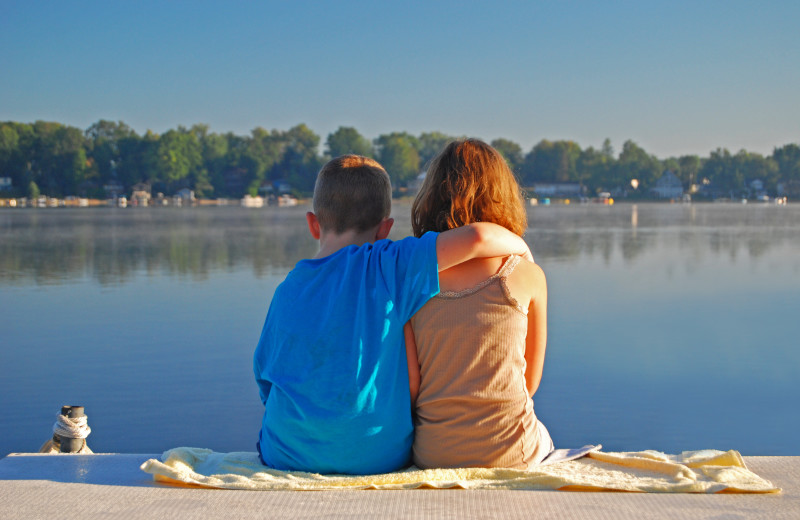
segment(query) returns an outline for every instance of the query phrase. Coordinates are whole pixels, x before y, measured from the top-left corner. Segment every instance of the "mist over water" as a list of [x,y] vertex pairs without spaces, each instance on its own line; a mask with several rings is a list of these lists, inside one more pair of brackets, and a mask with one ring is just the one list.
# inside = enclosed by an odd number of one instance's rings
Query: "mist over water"
[[[203,207],[197,208],[0,209],[0,392],[6,404],[0,453],[36,451],[51,435],[54,414],[65,404],[84,404],[93,432],[87,441],[94,451],[157,453],[175,446],[200,446],[222,451],[253,451],[262,413],[250,362],[273,290],[297,260],[314,255],[317,246],[306,230],[305,207],[252,209]],[[735,449],[750,455],[799,454],[793,442],[800,424],[797,338],[800,334],[800,207],[747,204],[621,204],[530,207],[527,238],[549,281],[549,341],[542,385],[535,397],[535,412],[550,430],[558,448],[600,442],[609,450],[655,449],[670,452],[704,448]],[[393,239],[410,233],[408,204],[395,205]]]

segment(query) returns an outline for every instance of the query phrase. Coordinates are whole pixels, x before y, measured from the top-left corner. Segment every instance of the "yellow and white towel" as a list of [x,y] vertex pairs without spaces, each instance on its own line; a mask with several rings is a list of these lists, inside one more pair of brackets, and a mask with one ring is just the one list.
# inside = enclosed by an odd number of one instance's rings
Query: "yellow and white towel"
[[141,466],[142,470],[153,475],[156,481],[209,488],[259,490],[417,489],[423,488],[502,489],[653,492],[666,493],[775,493],[781,490],[747,469],[741,455],[735,451],[708,450],[685,452],[679,455],[669,455],[654,451],[630,452],[593,452],[580,459],[539,466],[531,470],[493,469],[478,468],[421,470],[413,467],[406,470],[385,474],[361,476],[341,475],[323,475],[300,472],[286,472],[269,469],[261,464],[255,452],[218,453],[205,449],[184,447],[165,451],[160,460],[150,459]]

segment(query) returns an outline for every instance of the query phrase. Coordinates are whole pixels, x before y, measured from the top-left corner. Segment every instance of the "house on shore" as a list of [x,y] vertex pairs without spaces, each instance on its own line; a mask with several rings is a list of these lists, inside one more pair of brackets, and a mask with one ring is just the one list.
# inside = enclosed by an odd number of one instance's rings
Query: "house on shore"
[[196,204],[196,198],[194,190],[187,188],[183,188],[178,190],[173,199],[174,204],[180,206],[190,206]]
[[107,198],[112,199],[116,199],[124,194],[124,186],[116,180],[112,180],[103,185],[103,189]]
[[651,191],[657,198],[672,199],[678,199],[682,197],[684,192],[682,183],[678,177],[674,173],[669,170],[666,170],[651,189]]
[[248,208],[260,208],[264,206],[264,199],[260,196],[256,196],[254,197],[248,194],[246,194],[241,200],[241,206]]
[[781,182],[777,184],[776,191],[778,196],[785,197],[790,197],[794,199],[800,198],[800,180],[788,180],[790,181]]
[[585,196],[585,187],[576,182],[552,182],[548,183],[533,183],[533,190],[537,196],[541,197],[558,198],[580,198]]
[[137,183],[132,188],[132,194],[130,200],[130,204],[134,206],[146,207],[146,206],[150,205],[151,198],[151,186],[146,183]]

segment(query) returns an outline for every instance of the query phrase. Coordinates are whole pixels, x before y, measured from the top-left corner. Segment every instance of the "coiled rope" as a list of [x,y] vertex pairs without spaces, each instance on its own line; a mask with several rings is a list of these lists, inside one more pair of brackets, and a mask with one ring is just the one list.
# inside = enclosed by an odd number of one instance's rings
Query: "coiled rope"
[[88,425],[88,418],[86,415],[76,418],[72,418],[56,413],[56,421],[53,426],[53,433],[60,438],[85,439],[91,433],[91,429]]

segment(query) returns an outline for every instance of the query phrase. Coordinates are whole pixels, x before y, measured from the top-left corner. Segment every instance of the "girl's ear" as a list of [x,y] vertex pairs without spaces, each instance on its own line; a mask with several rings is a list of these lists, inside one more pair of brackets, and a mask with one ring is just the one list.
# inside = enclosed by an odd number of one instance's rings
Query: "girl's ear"
[[391,230],[394,220],[393,218],[384,218],[379,225],[377,230],[375,240],[381,240],[387,238]]
[[310,233],[315,240],[319,240],[321,235],[319,222],[315,214],[310,211],[306,213],[306,217],[309,230]]

